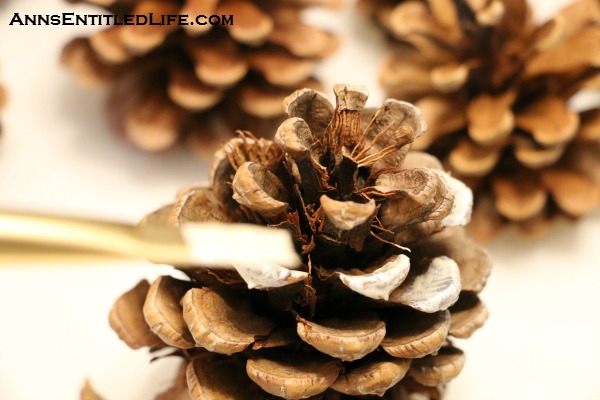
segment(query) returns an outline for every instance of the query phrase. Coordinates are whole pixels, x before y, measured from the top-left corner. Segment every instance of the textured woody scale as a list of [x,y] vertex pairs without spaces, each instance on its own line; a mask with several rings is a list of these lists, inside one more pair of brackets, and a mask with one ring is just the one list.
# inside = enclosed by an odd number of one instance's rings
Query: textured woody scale
[[462,225],[469,221],[473,196],[466,186],[443,171],[438,160],[422,152],[409,152],[412,142],[426,130],[419,111],[409,103],[388,99],[380,110],[363,110],[368,94],[363,86],[335,85],[337,105],[334,109],[325,96],[311,89],[298,90],[284,101],[288,119],[281,124],[273,141],[256,138],[244,131],[215,154],[209,185],[183,188],[174,202],[145,217],[143,224],[167,223],[176,225],[192,221],[247,222],[290,231],[303,262],[301,269],[289,270],[269,263],[227,271],[196,267],[182,268],[189,281],[163,275],[150,284],[145,279],[117,300],[110,314],[111,326],[130,347],[172,348],[184,361],[174,385],[156,399],[331,399],[362,398],[407,399],[416,392],[430,399],[440,399],[446,383],[459,374],[466,358],[449,338],[467,338],[483,324],[489,314],[477,295],[485,285],[491,266],[489,255],[465,235]]
[[476,202],[471,227],[476,237],[490,239],[508,222],[514,223],[523,233],[534,235],[543,232],[555,216],[580,217],[590,213],[600,202],[600,109],[597,104],[590,109],[575,111],[569,100],[584,89],[597,91],[600,86],[600,3],[596,0],[576,0],[543,25],[533,23],[530,8],[524,0],[419,0],[409,1],[387,0],[364,1],[359,4],[373,15],[390,34],[395,49],[385,60],[381,69],[381,83],[390,95],[412,101],[421,109],[429,126],[429,134],[415,141],[415,149],[425,149],[438,156],[453,173],[473,187]]
[[108,85],[110,92],[108,103],[109,117],[114,126],[136,145],[148,151],[157,151],[170,147],[182,139],[193,150],[203,155],[212,154],[217,147],[230,138],[235,129],[252,129],[258,135],[272,131],[283,119],[281,100],[300,87],[321,87],[312,76],[315,61],[329,55],[337,46],[337,39],[327,32],[304,24],[300,18],[303,11],[313,6],[338,6],[337,0],[70,0],[68,1],[95,4],[116,15],[187,14],[192,22],[196,15],[233,15],[234,24],[225,26],[198,25],[178,26],[113,26],[86,38],[76,38],[63,49],[62,61],[84,86]]

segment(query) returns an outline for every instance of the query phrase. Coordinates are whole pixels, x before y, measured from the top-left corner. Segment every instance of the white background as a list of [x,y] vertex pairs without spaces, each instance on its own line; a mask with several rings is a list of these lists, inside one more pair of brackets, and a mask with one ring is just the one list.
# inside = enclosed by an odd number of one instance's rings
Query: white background
[[[180,149],[159,155],[144,154],[110,133],[102,115],[104,92],[81,90],[57,62],[62,45],[75,35],[94,31],[94,27],[29,27],[7,26],[13,12],[41,14],[97,9],[71,6],[58,0],[5,0],[0,10],[0,78],[9,90],[10,102],[2,117],[4,136],[0,142],[0,210],[24,210],[86,216],[134,223],[149,211],[169,201],[181,185],[206,179],[207,166]],[[600,211],[578,224],[561,223],[536,242],[525,241],[510,231],[488,246],[495,259],[495,268],[482,297],[492,313],[488,323],[469,340],[457,343],[467,352],[467,364],[462,374],[450,385],[448,400],[600,399],[600,382],[597,362],[600,358],[598,309],[600,305]],[[142,278],[151,278],[170,269],[142,263],[72,267],[0,268],[0,400],[75,400],[85,377],[91,377],[98,391],[109,400],[151,399],[152,395],[168,386],[175,361],[167,360],[148,365],[149,357],[145,350],[133,351],[127,348],[108,327],[107,314],[115,298]],[[369,105],[378,105],[384,97],[377,85],[377,64],[384,51],[382,36],[347,10],[341,16],[322,12],[312,13],[309,18],[338,32],[346,40],[339,52],[318,71],[327,88],[338,82],[368,84],[372,94]],[[543,19],[565,1],[535,1],[536,19]]]

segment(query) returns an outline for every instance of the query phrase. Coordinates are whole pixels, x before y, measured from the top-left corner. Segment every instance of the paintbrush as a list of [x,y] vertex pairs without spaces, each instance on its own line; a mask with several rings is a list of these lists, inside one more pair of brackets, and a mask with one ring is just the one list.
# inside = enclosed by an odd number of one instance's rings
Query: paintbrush
[[235,265],[251,267],[264,263],[273,264],[292,269],[300,265],[300,260],[289,233],[284,230],[239,223],[186,223],[178,227],[148,224],[135,226],[125,224],[66,217],[9,212],[0,212],[0,264],[7,265],[29,263],[73,263],[122,260],[127,259],[146,259],[156,263],[175,265],[179,267],[204,266],[214,268],[231,268]]

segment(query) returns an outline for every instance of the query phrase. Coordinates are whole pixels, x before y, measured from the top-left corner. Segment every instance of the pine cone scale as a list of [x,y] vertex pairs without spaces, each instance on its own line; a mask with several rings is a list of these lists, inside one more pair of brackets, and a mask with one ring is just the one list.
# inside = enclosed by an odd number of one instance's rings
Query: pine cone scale
[[446,347],[441,349],[437,355],[430,355],[423,358],[414,360],[411,365],[410,371],[411,375],[417,382],[427,386],[435,386],[448,381],[457,376],[464,367],[465,359],[464,353],[459,349],[452,347]]
[[405,377],[409,369],[411,360],[401,359],[383,356],[378,354],[374,362],[363,365],[345,369],[331,386],[335,391],[352,396],[357,396],[373,394],[381,397]]
[[417,266],[412,266],[407,278],[398,289],[391,293],[390,297],[390,301],[394,303],[400,303],[426,313],[432,313],[446,309],[457,301],[461,289],[459,268],[455,261],[445,256],[441,256],[433,259],[426,267],[424,272]]
[[472,293],[465,292],[457,302],[450,308],[451,312],[451,324],[448,332],[454,337],[463,339],[469,337],[479,328],[485,323],[489,315],[488,311],[486,307],[477,296]]
[[404,255],[396,255],[389,258],[384,261],[383,265],[370,268],[364,271],[354,269],[344,272],[336,271],[336,273],[343,284],[353,291],[369,298],[376,299],[382,299],[388,301],[391,293],[402,284],[408,275],[410,268],[410,260]]
[[297,332],[299,337],[304,341],[319,351],[344,361],[354,361],[362,358],[373,351],[380,345],[386,334],[385,323],[378,318],[376,314],[371,315],[361,316],[360,315],[342,319],[335,318],[324,320],[320,324],[298,317]]
[[[178,28],[175,24],[168,25],[142,25],[124,26],[119,28],[119,36],[125,47],[133,54],[144,54],[159,46],[164,43],[168,36]],[[153,1],[136,2],[132,10],[132,14],[137,15],[172,15],[179,13],[179,7],[175,4],[169,2]]]
[[205,288],[195,288],[188,291],[182,298],[183,316],[197,347],[202,347],[212,352],[223,354],[231,354],[243,351],[254,342],[256,337],[267,337],[276,326],[271,321],[252,312],[243,299],[236,299],[229,296],[225,296]]
[[178,105],[184,108],[195,111],[201,111],[212,107],[219,103],[224,98],[224,92],[217,88],[208,86],[197,80],[196,76],[194,75],[193,71],[176,68],[171,68],[167,90],[169,98]]
[[113,27],[108,29],[98,32],[90,37],[89,44],[92,50],[96,52],[96,53],[101,60],[110,64],[114,65],[130,61],[132,57],[121,38],[121,30],[117,27]]
[[[399,316],[402,318],[392,318],[387,326],[388,332],[382,344],[382,348],[389,354],[398,358],[411,359],[420,358],[437,351],[444,343],[447,337],[450,326],[450,314],[447,310],[429,314],[419,313],[409,310],[403,310],[395,316]],[[412,325],[403,324],[401,321],[408,317],[412,319]]]
[[188,288],[189,283],[166,276],[157,278],[151,285],[143,307],[143,312],[146,320],[152,331],[168,345],[178,348],[184,349],[193,348],[195,344],[185,322],[179,301]]
[[471,239],[466,236],[461,230],[454,227],[448,227],[442,231],[431,234],[412,247],[412,251],[416,258],[426,257],[433,258],[444,255],[450,258],[456,262],[460,270],[461,289],[464,291],[472,291],[478,294],[484,288],[491,271],[492,262],[489,253],[480,247]]
[[498,96],[482,95],[474,99],[469,105],[467,111],[469,137],[478,144],[485,146],[490,146],[498,144],[503,144],[515,127],[515,117],[511,109],[511,106],[515,95],[513,91],[509,91]]
[[224,1],[220,1],[217,10],[218,15],[235,15],[236,19],[234,25],[228,25],[227,28],[232,38],[239,42],[254,45],[258,45],[265,41],[274,28],[274,21],[268,14],[264,12],[254,3],[241,0],[228,0]]
[[521,128],[531,133],[536,141],[543,146],[553,146],[564,143],[571,140],[576,134],[579,127],[579,115],[568,110],[563,100],[555,97],[546,97],[539,102],[532,105],[529,109],[516,115],[516,125]]
[[283,360],[279,357],[259,358],[249,358],[245,367],[249,377],[259,386],[268,393],[291,400],[302,399],[317,395],[323,392],[335,382],[340,372],[340,366],[332,359],[328,359],[321,356],[300,354],[288,354]]
[[163,345],[162,341],[151,331],[143,315],[140,311],[146,299],[150,285],[146,280],[142,280],[133,288],[121,296],[115,303],[109,315],[109,323],[111,327],[126,344],[133,349],[137,349],[143,347],[155,347]]

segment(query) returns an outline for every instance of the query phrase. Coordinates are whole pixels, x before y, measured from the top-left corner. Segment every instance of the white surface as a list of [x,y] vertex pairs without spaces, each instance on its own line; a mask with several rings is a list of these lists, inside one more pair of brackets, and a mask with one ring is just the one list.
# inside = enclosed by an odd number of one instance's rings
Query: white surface
[[[48,211],[135,222],[145,213],[170,200],[178,188],[189,182],[205,180],[207,167],[180,150],[158,155],[145,155],[108,133],[101,110],[103,93],[80,90],[56,62],[62,45],[80,31],[92,31],[93,27],[9,27],[7,18],[15,11],[38,13],[60,12],[71,7],[58,0],[9,0],[0,11],[0,77],[9,89],[11,101],[2,118],[5,134],[0,143],[0,209]],[[487,325],[469,340],[456,342],[467,352],[467,363],[463,373],[450,385],[449,400],[565,400],[594,400],[600,398],[597,361],[600,357],[600,323],[596,320],[600,303],[600,245],[600,212],[577,225],[560,224],[538,242],[526,242],[508,233],[489,247],[496,260],[492,277],[482,296],[492,313]],[[150,278],[170,270],[141,262],[108,267],[101,265],[84,269],[47,267],[0,270],[0,400],[75,400],[85,376],[90,376],[98,390],[109,400],[145,400],[169,384],[175,360],[165,360],[149,365],[146,351],[130,351],[108,327],[107,314],[115,298],[143,277]],[[335,20],[329,14],[315,13],[311,17],[353,39],[320,72],[328,87],[337,82],[368,83],[372,93],[369,105],[377,105],[384,98],[377,86],[377,61],[381,53],[381,35],[365,29],[365,24],[347,14]],[[562,1],[538,1],[537,16],[545,17]]]

